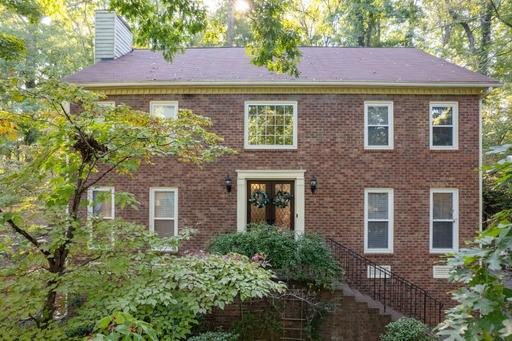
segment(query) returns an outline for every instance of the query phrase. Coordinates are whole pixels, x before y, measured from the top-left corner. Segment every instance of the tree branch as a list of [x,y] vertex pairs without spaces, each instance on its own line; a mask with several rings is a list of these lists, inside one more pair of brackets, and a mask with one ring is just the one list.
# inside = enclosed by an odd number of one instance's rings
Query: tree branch
[[493,0],[489,0],[490,3],[496,15],[496,18],[502,22],[504,24],[510,28],[512,28],[512,22],[510,22],[506,20],[500,15],[499,10]]
[[[42,249],[40,243],[31,235],[26,231],[19,227],[12,219],[8,219],[6,222],[14,231],[21,235],[32,244],[47,258],[48,258],[52,255],[49,251]],[[0,207],[0,213],[4,212]]]
[[89,188],[93,186],[97,183],[107,175],[114,170],[122,163],[129,159],[130,157],[131,156],[126,156],[117,162],[104,172],[97,178],[93,181],[85,186],[83,188],[84,191]]

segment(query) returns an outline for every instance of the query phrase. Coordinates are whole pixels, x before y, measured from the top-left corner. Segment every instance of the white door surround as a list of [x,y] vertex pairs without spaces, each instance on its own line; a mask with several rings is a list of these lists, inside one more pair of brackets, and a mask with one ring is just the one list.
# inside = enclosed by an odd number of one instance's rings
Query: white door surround
[[295,237],[304,234],[305,194],[305,185],[304,176],[305,170],[236,170],[237,174],[237,232],[245,232],[247,223],[247,180],[294,180],[294,190],[295,194],[294,203],[295,210],[294,227]]

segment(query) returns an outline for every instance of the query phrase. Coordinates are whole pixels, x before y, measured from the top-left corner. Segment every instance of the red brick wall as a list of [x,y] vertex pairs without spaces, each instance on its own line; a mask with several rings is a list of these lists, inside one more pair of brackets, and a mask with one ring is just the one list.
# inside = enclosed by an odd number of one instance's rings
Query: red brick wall
[[[117,216],[147,224],[148,218],[149,186],[179,187],[179,227],[199,228],[199,234],[186,244],[186,248],[204,248],[215,234],[236,230],[236,169],[306,169],[305,220],[305,232],[318,232],[363,253],[363,188],[378,187],[394,188],[394,251],[392,255],[368,256],[380,264],[391,265],[393,271],[440,296],[448,289],[447,280],[432,278],[432,265],[439,261],[441,257],[429,254],[429,188],[456,187],[459,191],[459,226],[460,246],[474,237],[478,229],[479,215],[478,157],[479,151],[479,96],[382,95],[128,95],[108,98],[142,110],[149,110],[149,100],[178,100],[180,108],[188,108],[213,120],[215,130],[225,138],[225,144],[238,150],[239,154],[223,158],[216,163],[199,168],[188,165],[177,164],[172,158],[156,159],[152,165],[145,165],[134,176],[110,176],[102,184],[115,186],[117,190],[133,192],[141,204],[139,210],[128,209],[116,212]],[[244,100],[298,100],[298,150],[282,151],[243,150]],[[364,100],[392,100],[394,104],[394,125],[395,145],[392,151],[368,151],[363,148],[364,112]],[[434,100],[459,101],[459,151],[433,151],[429,149],[429,102]],[[231,193],[226,192],[223,179],[228,173],[233,179],[234,187]],[[312,195],[308,183],[313,174],[318,180],[318,190]]]

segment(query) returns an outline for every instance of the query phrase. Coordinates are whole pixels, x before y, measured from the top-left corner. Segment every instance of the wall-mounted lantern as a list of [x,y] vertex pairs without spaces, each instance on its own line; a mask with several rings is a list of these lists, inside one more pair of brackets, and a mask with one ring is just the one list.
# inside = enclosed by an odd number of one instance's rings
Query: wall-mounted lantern
[[232,180],[230,176],[228,175],[227,174],[224,180],[225,182],[226,190],[229,194],[230,193],[232,189]]
[[313,192],[314,194],[317,188],[317,180],[316,176],[312,176],[311,178],[310,185],[312,194]]

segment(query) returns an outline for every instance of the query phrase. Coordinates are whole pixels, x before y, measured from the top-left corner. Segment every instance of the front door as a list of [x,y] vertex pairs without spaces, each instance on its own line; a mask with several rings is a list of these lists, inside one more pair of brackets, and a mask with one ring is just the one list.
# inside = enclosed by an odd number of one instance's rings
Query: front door
[[275,225],[286,230],[294,230],[294,181],[284,180],[283,181],[277,180],[249,180],[247,183],[247,223],[265,223]]

